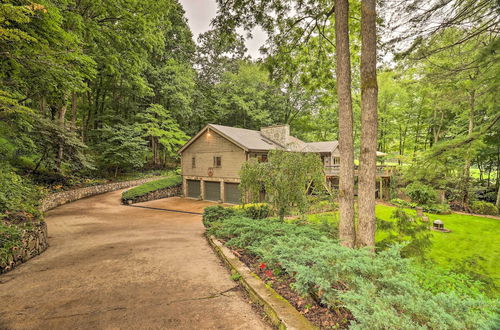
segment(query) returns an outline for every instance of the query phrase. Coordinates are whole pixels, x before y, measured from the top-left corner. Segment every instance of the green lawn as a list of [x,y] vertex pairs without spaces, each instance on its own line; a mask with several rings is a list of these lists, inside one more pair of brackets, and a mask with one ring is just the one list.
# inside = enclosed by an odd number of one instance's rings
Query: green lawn
[[[475,255],[481,255],[485,260],[480,264],[494,281],[498,288],[500,284],[500,220],[476,216],[458,214],[454,213],[447,215],[439,215],[424,213],[430,218],[430,222],[436,219],[441,219],[444,223],[446,228],[452,231],[449,233],[431,232],[433,236],[432,241],[433,244],[428,253],[428,257],[436,264],[443,267],[449,268],[465,258]],[[326,219],[333,224],[338,221],[337,215],[331,211],[327,213],[309,215],[308,220],[312,222],[317,222]],[[376,216],[381,219],[390,221],[390,217],[395,207],[383,205],[377,205],[376,210]],[[384,232],[378,231],[376,235],[376,240],[379,241],[385,236]],[[415,210],[407,210],[408,213],[416,215]]]
[[125,191],[122,194],[122,200],[131,200],[137,197],[142,196],[154,191],[171,187],[179,185],[183,182],[181,176],[171,171],[167,176],[161,179],[145,183]]

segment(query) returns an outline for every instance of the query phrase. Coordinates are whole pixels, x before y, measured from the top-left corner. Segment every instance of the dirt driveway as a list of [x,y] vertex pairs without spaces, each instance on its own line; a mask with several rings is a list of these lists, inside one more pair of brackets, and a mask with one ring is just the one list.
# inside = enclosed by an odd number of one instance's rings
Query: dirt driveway
[[[121,191],[117,191],[77,201],[60,207],[48,212],[46,219],[48,225],[50,247],[46,252],[10,272],[0,276],[0,329],[174,329],[262,329],[268,327],[251,307],[210,248],[202,235],[204,231],[200,215],[171,212],[119,205],[119,198]],[[142,206],[194,211],[198,212],[211,203],[175,198],[137,204]]]

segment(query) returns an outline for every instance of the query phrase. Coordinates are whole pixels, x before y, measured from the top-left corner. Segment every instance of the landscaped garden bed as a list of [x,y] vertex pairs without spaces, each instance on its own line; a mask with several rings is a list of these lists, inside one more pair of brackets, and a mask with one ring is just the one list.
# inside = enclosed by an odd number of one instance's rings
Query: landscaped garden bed
[[157,199],[175,196],[179,195],[181,193],[181,189],[182,179],[180,175],[174,173],[170,173],[167,177],[157,180],[148,182],[128,190],[122,193],[122,202],[125,204],[135,203],[147,201]]
[[400,256],[401,247],[397,246],[375,253],[365,249],[351,249],[340,246],[328,224],[311,224],[302,220],[281,221],[273,218],[253,219],[242,215],[241,211],[219,207],[206,208],[204,218],[209,234],[214,235],[232,249],[250,269],[293,305],[319,328],[399,329],[432,328],[454,329],[487,328],[492,326],[495,301],[489,299],[481,293],[481,285],[465,276],[443,275],[439,270],[420,267],[412,260]]
[[246,266],[262,280],[290,303],[313,324],[317,327],[322,328],[336,327],[343,328],[347,328],[350,322],[353,318],[351,313],[346,308],[338,308],[332,313],[330,309],[312,296],[305,298],[297,292],[293,290],[294,278],[285,273],[276,274],[263,262],[258,257],[253,256],[242,249],[232,250]]

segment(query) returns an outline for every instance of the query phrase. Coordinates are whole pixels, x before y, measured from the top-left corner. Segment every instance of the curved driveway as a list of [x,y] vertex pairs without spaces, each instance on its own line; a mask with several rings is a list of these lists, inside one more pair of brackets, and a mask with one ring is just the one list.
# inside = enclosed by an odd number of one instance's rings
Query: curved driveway
[[[268,327],[251,307],[229,276],[229,272],[223,267],[203,237],[204,229],[199,215],[161,211],[120,205],[119,200],[121,190],[77,201],[57,208],[48,212],[46,217],[49,233],[49,249],[45,252],[10,272],[0,276],[0,329],[216,329],[260,329]],[[199,212],[210,203],[174,198],[138,204],[146,206]]]

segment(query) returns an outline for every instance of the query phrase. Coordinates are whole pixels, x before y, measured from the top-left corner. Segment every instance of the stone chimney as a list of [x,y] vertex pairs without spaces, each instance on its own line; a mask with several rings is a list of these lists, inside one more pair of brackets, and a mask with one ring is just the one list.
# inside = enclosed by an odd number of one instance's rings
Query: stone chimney
[[284,124],[286,125],[280,125],[265,127],[261,128],[260,131],[261,135],[284,147],[286,147],[288,143],[290,134],[290,129],[289,125]]

